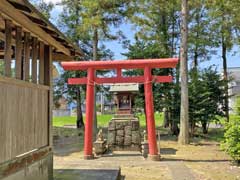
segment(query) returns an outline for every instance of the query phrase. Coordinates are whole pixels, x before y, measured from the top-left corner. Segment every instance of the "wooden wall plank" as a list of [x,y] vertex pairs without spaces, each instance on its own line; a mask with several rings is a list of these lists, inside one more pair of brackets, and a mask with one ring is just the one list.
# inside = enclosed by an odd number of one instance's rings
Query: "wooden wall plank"
[[4,65],[5,69],[5,76],[10,77],[11,77],[11,70],[12,48],[11,44],[12,38],[12,22],[9,20],[5,20],[5,46],[4,50],[5,52],[4,56],[5,66]]
[[44,43],[42,42],[40,42],[39,47],[39,84],[42,84],[43,86],[44,82],[44,62],[45,64],[44,57]]
[[36,37],[33,38],[32,54],[32,81],[33,83],[37,83],[37,74],[38,74],[37,70],[37,66],[38,50],[38,41]]
[[39,89],[37,84],[35,88],[21,86],[16,83],[8,82],[8,83],[0,81],[0,101],[4,102],[4,106],[0,106],[0,138],[1,142],[0,155],[0,163],[7,161],[17,156],[30,151],[36,149],[47,146],[49,143],[48,135],[49,131],[49,113],[48,109],[49,97],[49,89]]
[[16,28],[16,39],[15,43],[16,43],[15,51],[16,67],[15,66],[16,78],[18,79],[22,79],[22,71],[23,73],[22,68],[22,45],[23,47],[22,38],[22,28],[18,26]]
[[24,63],[23,68],[23,80],[28,81],[29,81],[30,76],[29,71],[30,73],[30,34],[29,32],[25,32],[24,35],[24,61],[23,65]]

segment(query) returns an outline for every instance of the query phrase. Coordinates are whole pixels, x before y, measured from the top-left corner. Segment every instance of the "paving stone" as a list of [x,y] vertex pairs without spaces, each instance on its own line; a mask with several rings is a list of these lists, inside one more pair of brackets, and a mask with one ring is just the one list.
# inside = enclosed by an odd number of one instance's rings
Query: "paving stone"
[[65,180],[116,180],[120,179],[121,175],[121,171],[120,168],[103,168],[99,169],[67,169],[61,170],[63,169],[55,170],[55,175],[56,173],[59,177],[61,174],[64,179]]

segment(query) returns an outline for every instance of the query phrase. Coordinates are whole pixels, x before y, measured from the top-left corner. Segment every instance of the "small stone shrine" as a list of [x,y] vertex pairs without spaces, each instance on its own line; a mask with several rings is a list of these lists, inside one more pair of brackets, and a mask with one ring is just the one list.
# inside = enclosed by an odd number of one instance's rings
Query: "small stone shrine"
[[109,92],[113,92],[115,95],[115,100],[117,107],[116,113],[112,119],[109,123],[108,130],[108,145],[109,149],[114,150],[130,150],[139,151],[141,147],[140,124],[138,118],[134,117],[133,112],[134,97],[136,92],[138,92],[138,84],[124,84],[118,85],[112,85]]

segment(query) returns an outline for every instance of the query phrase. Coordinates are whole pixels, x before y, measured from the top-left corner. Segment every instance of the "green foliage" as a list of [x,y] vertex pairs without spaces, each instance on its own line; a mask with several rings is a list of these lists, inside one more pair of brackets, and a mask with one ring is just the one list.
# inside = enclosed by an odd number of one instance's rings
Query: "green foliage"
[[236,162],[240,163],[240,118],[239,116],[236,118],[232,119],[231,118],[229,122],[225,124],[225,131],[226,129],[224,136],[225,140],[222,142],[221,146]]
[[[124,54],[129,59],[139,59],[156,58],[163,57],[165,56],[161,54],[161,51],[157,43],[149,43],[143,40],[138,40],[140,39],[136,38],[136,43],[131,45],[125,42],[125,46],[128,50],[128,52]],[[164,106],[170,106],[170,101],[167,99],[171,98],[170,91],[173,86],[173,84],[169,83],[159,84],[161,83],[157,83],[153,85],[154,105],[156,111],[161,111]],[[139,92],[136,97],[135,100],[135,106],[138,108],[144,108],[144,86],[140,84]],[[127,76],[132,76],[143,75],[143,70],[137,69],[133,70],[129,70],[123,73]],[[165,75],[170,73],[172,71],[169,69],[154,69],[153,72],[154,75]]]
[[4,73],[4,61],[0,60],[0,75],[3,75]]
[[234,110],[237,116],[240,116],[240,97],[237,97],[236,100]]
[[211,25],[210,30],[215,33],[213,37],[213,33],[211,37],[213,43],[216,43],[217,47],[220,47],[225,46],[225,47],[227,51],[231,51],[234,44],[238,39],[239,27],[236,23],[239,19],[239,12],[236,7],[240,7],[240,2],[237,0],[208,0],[206,1],[207,15],[210,19]]
[[[98,46],[98,41],[109,40],[115,40],[122,37],[122,33],[118,31],[115,35],[110,30],[111,27],[118,27],[123,21],[123,16],[125,12],[125,7],[129,0],[114,1],[104,0],[105,1],[91,0],[93,1],[85,0],[63,0],[62,3],[63,7],[63,11],[60,16],[59,21],[59,25],[63,31],[67,33],[71,39],[75,42],[88,54],[87,59],[93,59],[94,44]],[[98,52],[98,59],[101,59],[100,54],[102,54]],[[103,47],[99,49],[105,49],[104,45]]]
[[210,122],[214,120],[219,120],[216,118],[224,116],[223,109],[224,90],[223,88],[225,84],[225,82],[217,71],[217,70],[210,67],[208,68],[206,68],[199,72],[193,70],[190,72],[189,95],[189,116],[190,122],[194,127],[195,123],[200,123],[205,125],[210,123]]
[[76,102],[77,101],[79,97],[78,98],[78,93],[81,92],[81,86],[75,86],[69,85],[67,84],[68,78],[74,77],[78,77],[79,78],[84,76],[85,74],[86,73],[78,72],[68,71],[64,71],[61,75],[60,73],[60,77],[55,80],[54,85],[53,93],[54,95],[54,104],[57,105],[58,100],[64,96],[67,99],[68,103]]
[[216,51],[211,48],[216,46],[216,44],[211,39],[214,35],[215,32],[210,30],[211,27],[210,18],[207,17],[208,10],[207,12],[205,0],[200,0],[196,1],[189,1],[190,10],[189,13],[189,18],[188,49],[188,56],[190,60],[193,60],[193,67],[197,69],[198,64],[203,61],[210,60],[212,54],[216,54]]
[[141,40],[145,40],[145,42],[151,43],[155,46],[154,50],[158,49],[158,53],[162,55],[157,57],[167,57],[172,56],[177,54],[177,46],[178,40],[180,33],[179,14],[180,6],[180,0],[172,0],[168,1],[160,0],[136,0],[132,2],[132,7],[134,14],[129,18],[137,27],[137,31],[136,36]]

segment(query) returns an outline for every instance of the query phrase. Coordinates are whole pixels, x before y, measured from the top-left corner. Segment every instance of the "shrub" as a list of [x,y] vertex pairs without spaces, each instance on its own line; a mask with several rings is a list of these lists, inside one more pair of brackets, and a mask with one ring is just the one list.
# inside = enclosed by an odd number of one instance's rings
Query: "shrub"
[[[230,121],[225,124],[225,130],[226,130],[224,134],[224,139],[225,139],[223,143],[222,142],[222,147],[239,165],[240,163],[240,116],[240,112],[238,112],[240,109],[238,108],[237,112],[236,112],[238,116],[234,116],[234,118],[230,119]],[[240,101],[238,100],[237,99],[236,107],[240,107],[239,106]]]
[[235,107],[234,106],[234,111],[238,117],[239,115],[240,117],[240,96],[238,96],[236,100]]

